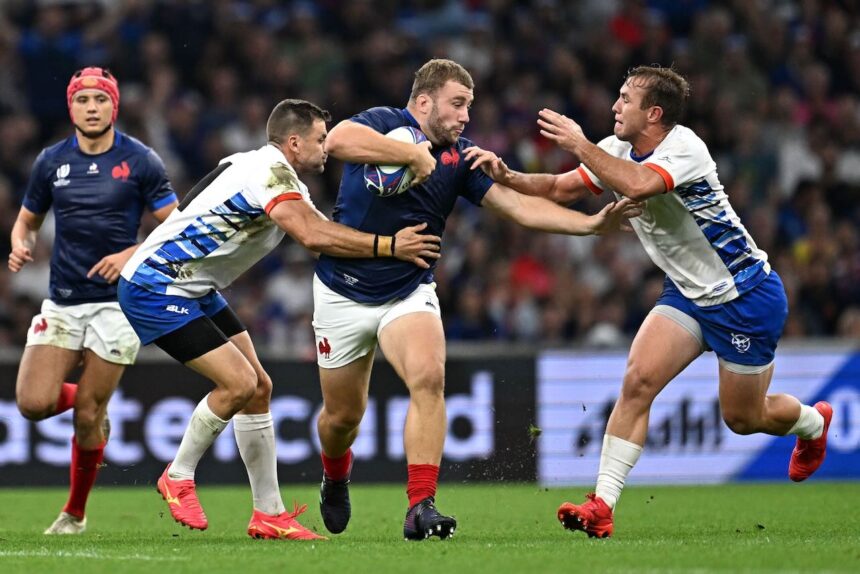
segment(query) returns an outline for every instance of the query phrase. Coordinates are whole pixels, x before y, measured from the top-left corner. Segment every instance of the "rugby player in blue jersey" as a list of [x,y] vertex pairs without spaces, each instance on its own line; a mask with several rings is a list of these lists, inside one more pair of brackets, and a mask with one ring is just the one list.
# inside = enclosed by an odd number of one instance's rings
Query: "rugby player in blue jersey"
[[[317,422],[322,449],[323,477],[319,504],[325,525],[333,534],[344,531],[352,514],[348,490],[353,457],[351,449],[367,404],[369,382],[376,343],[407,387],[411,397],[403,433],[408,472],[407,493],[409,502],[404,527],[404,538],[420,540],[432,535],[445,539],[453,535],[457,521],[439,513],[435,506],[436,487],[447,424],[444,397],[445,341],[432,268],[422,269],[390,259],[377,258],[353,259],[324,255],[319,259],[314,280],[314,321],[324,405]],[[426,221],[430,233],[441,236],[447,219],[459,197],[532,229],[575,235],[599,233],[613,229],[638,212],[638,205],[626,199],[606,206],[600,213],[590,216],[561,207],[545,199],[523,195],[493,181],[479,169],[472,171],[463,151],[472,144],[462,137],[474,96],[472,76],[460,65],[449,60],[431,60],[417,71],[407,108],[376,107],[340,123],[329,133],[328,152],[346,163],[333,217],[335,221],[368,233],[387,235],[404,226]],[[367,189],[363,176],[363,164],[409,165],[417,177],[411,188],[398,196],[379,197]],[[417,144],[396,141],[383,135],[402,125],[420,129],[430,141]]]
[[307,506],[286,512],[278,485],[274,426],[270,408],[272,381],[262,367],[245,327],[219,292],[279,244],[286,232],[311,251],[346,257],[388,257],[425,270],[438,255],[440,238],[423,232],[427,224],[408,225],[382,236],[366,233],[327,220],[314,206],[307,187],[298,174],[323,172],[325,164],[328,112],[304,100],[284,100],[274,107],[267,123],[267,144],[258,149],[229,156],[191,190],[170,217],[152,232],[123,269],[118,290],[121,307],[144,344],[154,343],[178,361],[211,380],[215,387],[195,408],[173,461],[167,466],[156,484],[175,520],[191,528],[205,530],[209,522],[197,498],[195,475],[198,462],[230,420],[251,482],[253,510],[246,533],[255,538],[301,540],[324,539],[295,520]]
[[[44,533],[49,534],[78,534],[86,528],[85,505],[104,455],[106,411],[109,399],[116,388],[126,365],[134,363],[140,342],[119,308],[115,286],[121,269],[136,248],[138,228],[144,208],[150,210],[159,221],[164,221],[177,204],[176,196],[167,177],[163,163],[153,150],[115,129],[120,97],[117,80],[106,70],[90,66],[75,73],[67,86],[67,101],[75,134],[41,152],[35,161],[22,206],[12,231],[8,268],[15,273],[31,260],[38,232],[48,211],[53,208],[56,230],[50,269],[50,298],[43,302],[40,314],[33,319],[18,374],[16,392],[19,411],[30,420],[40,420],[74,408],[74,430],[70,475],[71,481],[69,499],[56,521]],[[79,363],[84,366],[77,385],[65,382],[67,376]]]

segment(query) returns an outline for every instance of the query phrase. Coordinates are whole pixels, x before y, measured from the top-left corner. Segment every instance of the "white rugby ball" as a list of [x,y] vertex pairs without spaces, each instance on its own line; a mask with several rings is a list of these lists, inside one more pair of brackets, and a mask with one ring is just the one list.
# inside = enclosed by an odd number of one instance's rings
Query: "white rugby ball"
[[[364,168],[364,179],[367,189],[381,197],[387,197],[403,193],[410,185],[415,175],[407,165],[378,165],[366,164]],[[409,126],[402,126],[388,132],[385,136],[396,140],[411,143],[419,143],[427,140],[426,136],[419,129]]]

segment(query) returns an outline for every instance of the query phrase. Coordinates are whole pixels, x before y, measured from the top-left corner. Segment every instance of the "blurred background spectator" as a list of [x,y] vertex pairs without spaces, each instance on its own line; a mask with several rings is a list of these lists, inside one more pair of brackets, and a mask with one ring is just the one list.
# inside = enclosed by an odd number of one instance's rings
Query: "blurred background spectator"
[[[693,94],[685,122],[708,143],[732,203],[785,282],[791,304],[787,336],[860,338],[860,5],[855,2],[816,0],[709,1],[705,0],[415,0],[411,1],[143,0],[7,0],[0,4],[0,244],[8,254],[9,236],[35,155],[42,147],[71,133],[65,102],[65,85],[74,70],[87,65],[107,66],[119,77],[122,93],[119,127],[155,148],[165,161],[177,192],[183,194],[223,156],[263,145],[268,111],[284,97],[307,98],[332,111],[335,123],[373,105],[405,106],[415,69],[430,57],[450,57],[467,66],[476,81],[476,99],[466,137],[500,154],[516,170],[557,172],[573,168],[576,162],[540,137],[535,124],[537,111],[545,105],[575,118],[594,142],[610,134],[614,120],[610,109],[627,68],[644,63],[671,64],[691,80]],[[437,277],[449,340],[514,341],[546,346],[613,346],[627,343],[659,294],[663,279],[632,235],[574,239],[528,232],[463,203],[449,220]],[[264,352],[313,356],[311,282],[313,259],[289,240],[225,292]],[[33,265],[22,276],[0,271],[0,347],[22,346],[30,320],[46,292],[52,223],[47,221]],[[335,200],[341,166],[332,159],[325,174],[306,179],[317,206],[329,214]],[[603,200],[589,199],[577,208],[594,212]]]

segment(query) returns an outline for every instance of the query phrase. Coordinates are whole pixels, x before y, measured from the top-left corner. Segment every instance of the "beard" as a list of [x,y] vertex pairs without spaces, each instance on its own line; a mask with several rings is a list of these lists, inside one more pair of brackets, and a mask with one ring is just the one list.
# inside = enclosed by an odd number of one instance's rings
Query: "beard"
[[429,134],[427,134],[432,143],[441,147],[446,147],[455,143],[457,139],[455,136],[452,136],[452,129],[447,128],[442,121],[438,114],[438,110],[434,101],[434,104],[428,118],[427,123]]
[[89,139],[96,140],[100,138],[106,134],[113,127],[113,123],[109,123],[104,128],[97,130],[87,130],[75,124],[76,131],[83,137]]

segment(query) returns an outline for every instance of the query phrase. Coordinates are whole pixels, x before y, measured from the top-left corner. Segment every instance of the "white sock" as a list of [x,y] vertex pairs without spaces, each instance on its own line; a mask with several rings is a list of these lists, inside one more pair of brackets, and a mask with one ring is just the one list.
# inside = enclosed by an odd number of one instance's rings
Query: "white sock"
[[235,435],[240,454],[247,469],[253,497],[254,508],[266,514],[276,515],[285,511],[278,484],[276,451],[273,421],[271,412],[261,414],[238,414],[233,417]]
[[823,432],[824,428],[824,418],[813,406],[801,405],[801,412],[799,418],[792,427],[786,434],[788,435],[793,434],[804,440],[815,439],[819,438]]
[[595,493],[607,503],[610,507],[614,509],[623,488],[627,476],[637,462],[643,447],[634,443],[606,434],[604,438]]
[[205,452],[224,429],[229,421],[223,420],[212,412],[208,405],[208,393],[198,404],[193,413],[182,439],[175,458],[170,467],[168,474],[169,478],[176,480],[194,479],[196,467]]

